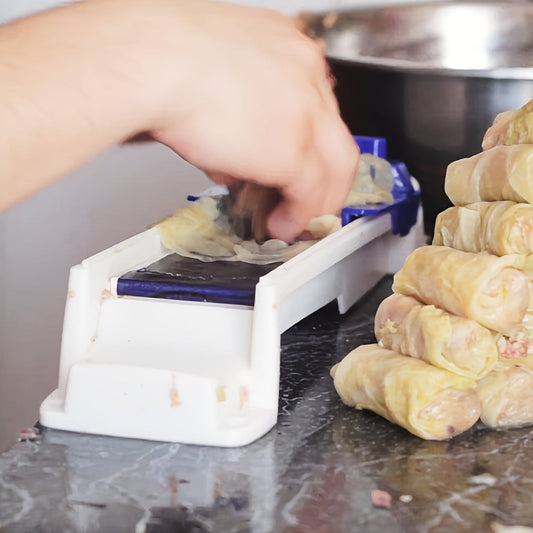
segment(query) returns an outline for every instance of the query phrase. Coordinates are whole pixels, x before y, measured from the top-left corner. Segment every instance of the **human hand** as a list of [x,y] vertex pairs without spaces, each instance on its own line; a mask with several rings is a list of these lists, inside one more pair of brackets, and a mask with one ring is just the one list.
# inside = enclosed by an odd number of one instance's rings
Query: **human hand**
[[281,199],[268,217],[267,228],[271,235],[289,241],[295,239],[312,216],[339,211],[352,182],[358,162],[358,150],[340,116],[320,48],[296,29],[294,21],[276,12],[207,0],[92,0],[55,8],[0,27],[0,57],[11,58],[0,64],[0,118],[3,125],[0,147],[0,211],[40,190],[110,146],[145,133],[162,142],[208,174],[215,181],[232,185],[245,183],[278,189]]
[[[341,118],[328,74],[327,65],[319,46],[299,32],[293,20],[273,11],[202,0],[191,2],[173,2],[158,0],[170,12],[174,10],[175,19],[167,15],[175,30],[173,34],[167,32],[165,46],[156,57],[169,80],[164,85],[170,89],[161,100],[159,125],[149,132],[154,138],[167,145],[218,183],[234,185],[242,181],[278,189],[281,199],[268,216],[267,229],[270,235],[291,242],[302,232],[310,218],[322,214],[339,212],[353,181],[359,158],[358,148]],[[167,54],[178,55],[176,72],[168,70],[173,61]]]

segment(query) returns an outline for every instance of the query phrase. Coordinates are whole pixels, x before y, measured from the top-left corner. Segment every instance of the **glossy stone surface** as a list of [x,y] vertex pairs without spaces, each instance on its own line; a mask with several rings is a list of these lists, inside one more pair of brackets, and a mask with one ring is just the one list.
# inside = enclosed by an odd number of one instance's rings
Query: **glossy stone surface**
[[[359,343],[373,342],[373,316],[379,302],[390,293],[391,278],[386,278],[345,316],[339,316],[333,303],[309,317],[283,335],[279,417],[277,426],[264,437],[244,448],[224,449],[111,438],[42,429],[35,441],[22,441],[0,456],[0,531],[4,533],[135,532],[298,533],[491,532],[501,533],[503,523],[533,527],[533,428],[494,432],[480,425],[448,442],[425,442],[369,412],[354,411],[340,403],[329,376],[329,368]],[[377,508],[372,505],[371,490],[386,490],[392,497],[390,508]]]

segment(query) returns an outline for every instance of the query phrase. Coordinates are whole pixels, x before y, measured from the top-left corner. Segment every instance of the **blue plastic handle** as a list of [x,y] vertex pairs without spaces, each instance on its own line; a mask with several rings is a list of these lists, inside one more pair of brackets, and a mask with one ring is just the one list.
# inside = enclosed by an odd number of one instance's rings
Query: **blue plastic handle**
[[[391,161],[393,176],[393,185],[392,192],[394,204],[372,204],[344,207],[341,213],[341,223],[345,225],[360,217],[378,214],[384,212],[391,212],[392,232],[401,236],[407,235],[411,227],[416,224],[420,200],[420,192],[413,187],[410,173],[404,163],[400,161]],[[361,153],[366,153],[386,159],[387,149],[386,139],[379,137],[373,137],[355,136],[354,138],[360,149]]]

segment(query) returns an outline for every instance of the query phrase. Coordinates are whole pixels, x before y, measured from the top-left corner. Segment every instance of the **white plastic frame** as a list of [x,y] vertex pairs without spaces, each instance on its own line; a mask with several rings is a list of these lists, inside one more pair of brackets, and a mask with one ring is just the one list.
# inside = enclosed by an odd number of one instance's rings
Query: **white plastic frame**
[[424,243],[421,212],[417,223],[406,237],[392,235],[390,217],[387,213],[356,220],[311,247],[261,278],[256,287],[254,307],[116,295],[116,280],[124,273],[152,263],[168,254],[161,244],[157,229],[151,229],[86,259],[71,269],[64,321],[58,388],[45,399],[40,408],[40,422],[45,426],[65,430],[133,438],[222,446],[238,446],[250,443],[270,430],[276,424],[279,392],[280,335],[291,326],[329,302],[337,299],[340,313],[344,313],[386,274],[396,272],[412,250]]

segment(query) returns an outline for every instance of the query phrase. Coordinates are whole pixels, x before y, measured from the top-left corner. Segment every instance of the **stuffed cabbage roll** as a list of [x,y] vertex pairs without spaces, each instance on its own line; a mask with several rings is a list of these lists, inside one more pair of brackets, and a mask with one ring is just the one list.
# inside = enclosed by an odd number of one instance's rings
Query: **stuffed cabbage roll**
[[479,202],[461,207],[451,207],[438,214],[436,220],[433,244],[446,246],[461,250],[475,253],[485,251],[499,256],[507,254],[528,254],[533,252],[533,206],[528,204],[509,201],[498,201],[494,202]]
[[479,400],[474,390],[475,381],[430,365],[420,360],[372,344],[360,346],[351,352],[331,370],[335,388],[344,403],[359,409],[369,409],[422,438],[430,440],[445,440],[459,434],[473,426],[479,418],[480,408]]
[[497,145],[504,145],[504,138],[508,125],[514,118],[518,116],[520,112],[519,109],[512,109],[498,114],[495,118],[492,125],[487,130],[482,141],[482,150],[488,150]]
[[519,109],[515,109],[503,112],[497,115],[493,123],[486,132],[482,144],[482,150],[488,150],[494,146],[503,144],[507,145],[516,144],[529,144],[533,143],[533,99]]
[[437,306],[453,314],[474,320],[487,328],[505,334],[521,324],[529,305],[529,290],[528,275],[514,267],[519,256],[507,255],[500,257],[485,253],[469,253],[442,246],[430,246],[418,247],[408,256],[401,269],[395,274],[392,287],[394,292],[414,297],[423,303]]
[[522,366],[500,364],[480,381],[476,388],[481,404],[481,421],[491,427],[497,428],[508,427],[518,427],[533,424],[533,369]]
[[376,338],[381,346],[422,360],[433,365],[467,377],[478,379],[484,376],[494,367],[498,360],[498,351],[495,334],[475,321],[453,315],[432,305],[423,305],[414,298],[398,294],[393,294],[381,302],[375,317],[375,332]]
[[497,146],[468,158],[460,159],[449,164],[447,168],[445,179],[445,192],[454,205],[464,205],[481,201],[511,200],[517,202],[533,203],[533,143],[508,146]]

